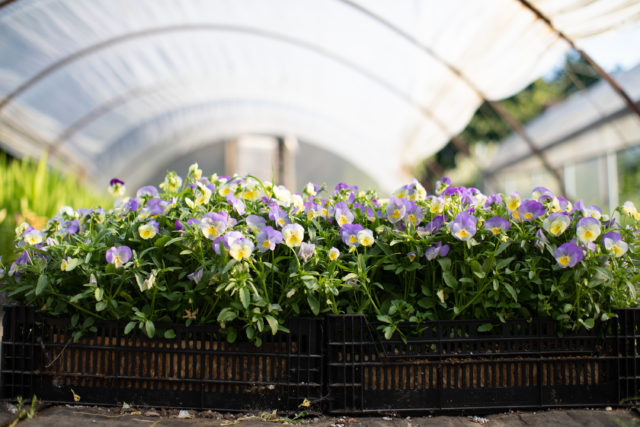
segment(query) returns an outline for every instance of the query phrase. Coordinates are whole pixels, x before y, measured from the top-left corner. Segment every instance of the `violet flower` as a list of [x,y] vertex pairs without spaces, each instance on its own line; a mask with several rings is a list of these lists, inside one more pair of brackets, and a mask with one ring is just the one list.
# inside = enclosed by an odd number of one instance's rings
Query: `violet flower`
[[520,218],[525,221],[531,221],[541,216],[545,213],[545,209],[543,204],[535,200],[529,200],[520,205],[518,212]]
[[495,216],[490,218],[484,223],[483,228],[490,231],[496,236],[502,232],[507,232],[510,227],[510,222],[506,219],[499,216]]
[[308,243],[304,242],[302,242],[300,246],[298,254],[301,259],[305,262],[306,262],[313,256],[315,248],[315,244]]
[[132,256],[132,251],[128,246],[122,245],[124,246],[113,246],[106,251],[106,261],[111,264],[113,264],[116,268],[120,268],[130,260]]
[[601,233],[600,222],[596,219],[592,217],[584,217],[578,221],[576,228],[576,234],[580,242],[584,243],[591,242],[595,241],[600,234]]
[[467,241],[473,237],[476,233],[476,228],[477,218],[465,211],[460,212],[452,222],[450,227],[451,233],[455,237],[463,241]]
[[270,226],[266,226],[261,229],[256,238],[258,245],[258,250],[262,253],[268,250],[275,250],[276,245],[282,242],[283,238],[282,233],[279,231],[274,229]]
[[359,242],[358,241],[358,232],[364,229],[362,225],[358,224],[346,224],[345,226],[341,227],[340,232],[342,240],[347,246],[358,246]]
[[554,257],[558,263],[562,268],[573,267],[584,258],[583,250],[573,242],[568,242],[559,246],[554,252]]
[[392,223],[395,224],[402,220],[405,217],[407,209],[404,199],[396,198],[391,198],[386,208],[387,219]]
[[442,242],[437,242],[425,251],[425,256],[428,261],[431,261],[435,259],[439,256],[444,258],[448,254],[450,249],[448,244],[443,245]]

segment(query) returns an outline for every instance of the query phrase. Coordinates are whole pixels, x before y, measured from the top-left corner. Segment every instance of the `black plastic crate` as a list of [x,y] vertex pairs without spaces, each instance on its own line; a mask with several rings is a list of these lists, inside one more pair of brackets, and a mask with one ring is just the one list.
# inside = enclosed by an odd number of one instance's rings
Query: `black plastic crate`
[[28,307],[5,307],[2,347],[2,398],[29,397],[34,393],[42,400],[57,403],[74,403],[74,393],[80,397],[79,403],[107,405],[116,405],[124,402],[144,406],[161,406],[229,411],[259,409],[295,411],[304,399],[321,402],[323,381],[323,319],[296,318],[286,324],[292,333],[265,334],[262,346],[256,347],[250,343],[228,343],[216,335],[217,326],[156,325],[174,329],[178,337],[172,339],[147,339],[138,328],[125,337],[123,323],[108,321],[96,322],[97,332],[74,343],[69,332],[69,320],[45,318]]
[[640,309],[625,309],[616,311],[618,315],[617,330],[617,345],[619,366],[620,394],[621,403],[634,403],[636,404],[640,402]]
[[427,322],[420,336],[407,338],[406,343],[396,336],[387,341],[379,335],[376,324],[370,324],[360,315],[328,316],[327,321],[327,364],[328,412],[335,413],[454,411],[595,406],[616,405],[637,395],[639,380],[638,338],[639,310],[620,310],[620,318],[598,325],[593,330],[567,334],[559,337],[552,320],[536,319],[530,322],[514,320],[498,325],[492,332],[478,332],[478,326],[487,322],[466,320]]

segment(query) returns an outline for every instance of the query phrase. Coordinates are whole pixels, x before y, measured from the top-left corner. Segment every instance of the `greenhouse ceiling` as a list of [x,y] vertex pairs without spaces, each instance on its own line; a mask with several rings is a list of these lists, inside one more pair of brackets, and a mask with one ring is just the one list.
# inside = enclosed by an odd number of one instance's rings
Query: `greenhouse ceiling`
[[464,127],[483,98],[497,100],[511,95],[552,67],[570,47],[529,5],[543,13],[557,30],[577,41],[640,21],[640,2],[628,0],[404,0],[163,0],[0,0],[0,147],[13,155],[37,157],[49,151],[50,161],[74,166],[101,184],[112,177],[135,177],[139,185],[171,164],[171,160],[241,134],[292,135],[340,156],[374,177],[384,190],[407,182],[416,163],[437,151]]

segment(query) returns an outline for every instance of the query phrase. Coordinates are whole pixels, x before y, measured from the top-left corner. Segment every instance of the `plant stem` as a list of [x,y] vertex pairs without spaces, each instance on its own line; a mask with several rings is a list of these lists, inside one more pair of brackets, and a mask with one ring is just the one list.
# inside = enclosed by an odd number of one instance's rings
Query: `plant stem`
[[452,320],[454,320],[457,316],[457,315],[461,313],[466,309],[472,304],[473,304],[478,297],[483,294],[487,287],[490,281],[486,281],[484,285],[482,287],[466,305],[456,314],[454,313],[453,317],[452,315]]

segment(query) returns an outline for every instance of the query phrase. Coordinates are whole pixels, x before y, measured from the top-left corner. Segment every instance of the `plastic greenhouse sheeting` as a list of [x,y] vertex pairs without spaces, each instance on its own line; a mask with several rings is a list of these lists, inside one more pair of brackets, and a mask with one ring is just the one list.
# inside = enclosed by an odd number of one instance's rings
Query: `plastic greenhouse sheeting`
[[[103,183],[114,175],[139,185],[171,164],[171,160],[221,140],[245,133],[293,135],[341,156],[376,179],[386,191],[407,181],[416,162],[434,153],[463,128],[483,98],[500,99],[518,91],[560,59],[569,46],[518,0],[389,1],[379,0],[135,0],[15,0],[0,5],[0,145],[12,154],[38,156],[46,148],[53,158],[78,166],[96,181]],[[529,2],[548,16],[556,27],[577,41],[640,20],[640,2],[629,0],[539,0]]]

